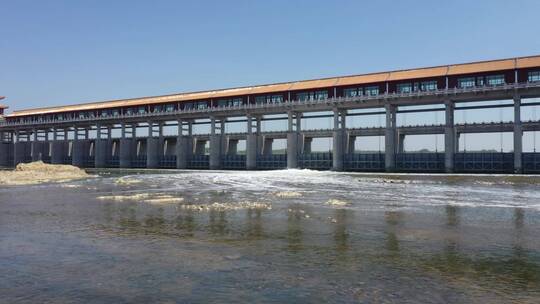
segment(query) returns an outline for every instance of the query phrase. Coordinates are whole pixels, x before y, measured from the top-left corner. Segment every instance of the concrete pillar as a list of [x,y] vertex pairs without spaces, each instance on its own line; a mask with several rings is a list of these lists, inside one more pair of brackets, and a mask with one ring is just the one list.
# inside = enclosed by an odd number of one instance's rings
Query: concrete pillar
[[514,130],[513,134],[514,142],[514,173],[518,174],[523,172],[522,163],[522,140],[523,132],[521,118],[521,96],[514,96]]
[[72,152],[72,165],[79,167],[85,167],[85,159],[89,156],[88,135],[88,129],[85,129],[82,138],[79,133],[79,129],[76,127],[74,127],[74,136]]
[[0,166],[7,166],[7,159],[9,151],[8,150],[8,146],[6,142],[3,140],[5,140],[4,135],[5,137],[4,132],[0,131]]
[[454,162],[456,147],[456,136],[454,124],[454,103],[450,101],[447,101],[445,107],[445,170],[448,174],[454,171]]
[[247,127],[246,148],[246,170],[252,170],[256,169],[257,163],[256,164],[257,159],[258,149],[257,150],[258,144],[258,140],[260,132],[260,118],[257,118],[255,131],[255,135],[253,132],[254,130],[253,123],[253,117],[248,115],[247,120]]
[[18,164],[22,162],[22,160],[20,156],[22,153],[21,154],[22,147],[20,144],[19,139],[20,141],[19,135],[19,131],[15,131],[13,134],[13,144],[12,148],[13,158],[13,166],[17,166]]
[[228,139],[227,148],[227,155],[236,155],[237,153],[237,149],[239,141],[240,140],[234,139]]
[[94,155],[95,167],[98,168],[105,168],[106,166],[107,154],[107,149],[108,143],[106,139],[96,139],[95,142],[94,147],[95,157]]
[[11,143],[5,142],[2,140],[3,138],[3,134],[1,139],[0,140],[0,166],[10,166],[9,161],[9,150],[13,148],[11,148]]
[[334,110],[334,118],[333,141],[333,151],[332,155],[333,163],[332,169],[335,171],[343,171],[344,167],[345,138],[345,125],[346,111],[342,110]]
[[134,149],[133,144],[134,140],[131,138],[121,138],[119,144],[119,164],[120,168],[131,168],[132,153]]
[[397,145],[397,149],[398,153],[405,153],[405,149],[404,147],[406,135],[404,134],[399,134],[398,139]]
[[298,166],[298,142],[299,134],[295,132],[288,132],[287,135],[287,168],[291,169],[293,168],[297,168]]
[[246,140],[246,169],[248,170],[252,170],[256,169],[257,165],[256,163],[257,157],[257,140],[258,136],[255,134],[248,134]]
[[58,137],[58,130],[53,130],[53,140],[51,143],[51,163],[54,164],[63,164],[64,160],[64,140],[59,140]]
[[37,161],[42,160],[44,154],[43,143],[38,141],[38,135],[37,130],[33,130],[33,139],[31,143],[31,151],[32,161]]
[[149,137],[148,136],[146,145],[147,151],[146,158],[147,156],[147,168],[159,168],[160,155],[159,152],[160,151],[159,146],[160,141],[159,138],[153,137]]
[[86,141],[78,139],[73,141],[72,160],[72,164],[73,166],[82,167],[84,166],[84,160],[86,156]]
[[192,149],[192,140],[190,136],[183,135],[179,135],[177,139],[176,149],[177,163],[177,168],[180,169],[186,169],[188,165],[188,162],[191,157]]
[[178,132],[176,147],[176,165],[177,169],[186,169],[188,166],[188,162],[191,158],[191,156],[193,149],[193,141],[191,135],[191,122],[185,122],[181,120],[178,120],[178,127],[177,134]]
[[25,143],[23,142],[18,141],[13,143],[13,165],[16,166],[20,163],[23,163],[25,160]]
[[262,153],[265,157],[266,156],[272,155],[273,145],[273,138],[266,138],[265,136],[263,143],[263,149]]
[[388,104],[385,106],[386,112],[386,117],[385,140],[385,165],[386,171],[391,172],[395,170],[395,153],[396,149],[395,145],[396,127],[396,106]]
[[164,122],[159,122],[158,125],[158,137],[159,141],[158,148],[158,153],[161,159],[161,156],[166,155],[165,146],[165,139],[163,130]]
[[355,152],[355,148],[356,136],[350,136],[350,135],[346,138],[348,138],[347,143],[347,154],[354,154]]
[[[132,136],[132,138],[127,138],[126,135],[126,127],[124,123],[122,123],[121,126],[121,138],[119,142],[119,154],[118,152],[119,158],[119,167],[122,168],[131,168],[131,165],[132,153],[134,149],[134,141]],[[133,136],[133,132],[132,135]]]
[[148,136],[146,140],[146,146],[147,168],[158,168],[159,166],[160,155],[159,154],[160,149],[159,148],[159,144],[160,140],[159,137],[154,137],[154,122],[148,122]]
[[287,168],[291,169],[298,167],[298,149],[299,133],[298,131],[299,127],[297,123],[296,127],[296,131],[294,128],[293,113],[289,111],[288,116],[288,122],[287,145]]
[[217,170],[221,168],[222,140],[222,136],[221,132],[224,130],[220,130],[219,134],[216,133],[216,120],[213,116],[211,119],[211,127],[209,159],[209,166],[211,170]]
[[217,170],[221,168],[221,136],[216,134],[215,135],[211,135],[210,140],[209,163],[211,171],[212,170]]
[[207,141],[196,138],[195,141],[195,155],[204,155],[206,151],[205,150],[206,146],[206,142]]
[[303,144],[303,146],[302,153],[307,154],[312,153],[312,146],[311,146],[313,138],[308,137],[304,137]]
[[107,151],[107,140],[102,138],[102,127],[101,125],[97,125],[97,129],[95,142],[94,147],[95,157],[94,155],[95,167],[98,168],[102,168],[106,167]]

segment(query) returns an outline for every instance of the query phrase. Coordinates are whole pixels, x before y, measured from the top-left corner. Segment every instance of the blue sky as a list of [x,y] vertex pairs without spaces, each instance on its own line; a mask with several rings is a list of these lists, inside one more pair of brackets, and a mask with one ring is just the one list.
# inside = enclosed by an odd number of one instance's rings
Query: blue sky
[[0,94],[8,97],[5,101],[12,110],[35,107],[229,87],[398,69],[539,54],[538,23],[540,1],[243,1],[17,1],[0,0]]

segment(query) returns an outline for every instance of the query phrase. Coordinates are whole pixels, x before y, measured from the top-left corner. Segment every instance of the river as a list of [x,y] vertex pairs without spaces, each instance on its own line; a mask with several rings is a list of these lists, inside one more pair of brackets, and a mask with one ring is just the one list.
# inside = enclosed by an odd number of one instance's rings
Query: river
[[540,177],[353,174],[304,170],[254,171],[134,171],[102,170],[90,179],[65,183],[28,186],[0,186],[0,303],[284,303],[540,303]]

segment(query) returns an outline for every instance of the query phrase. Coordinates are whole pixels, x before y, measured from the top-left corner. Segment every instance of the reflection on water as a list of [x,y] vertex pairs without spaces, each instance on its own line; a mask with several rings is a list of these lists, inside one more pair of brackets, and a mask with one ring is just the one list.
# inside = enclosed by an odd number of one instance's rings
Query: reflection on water
[[[536,303],[540,294],[540,195],[534,178],[517,182],[496,182],[491,178],[434,178],[401,176],[390,183],[379,177],[299,170],[266,172],[178,172],[174,174],[146,174],[125,176],[122,180],[136,180],[136,183],[115,183],[118,174],[111,170],[106,177],[73,183],[72,187],[49,185],[0,189],[0,293],[5,303],[68,302],[348,302],[394,303],[413,302],[448,303]],[[153,203],[140,199],[120,201],[97,199],[98,195],[141,194],[185,199]],[[279,192],[289,191],[302,194],[293,196],[275,196]],[[349,202],[345,205],[327,205],[330,199]]]

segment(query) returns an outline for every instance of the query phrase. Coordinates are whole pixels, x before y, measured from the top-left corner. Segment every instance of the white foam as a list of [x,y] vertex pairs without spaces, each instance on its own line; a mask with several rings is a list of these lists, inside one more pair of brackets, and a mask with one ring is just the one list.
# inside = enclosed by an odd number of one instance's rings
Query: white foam
[[[277,195],[277,193],[300,193],[302,196],[296,200],[305,204],[323,204],[336,196],[348,203],[347,208],[385,208],[390,205],[400,206],[397,208],[420,208],[428,206],[438,207],[449,205],[468,207],[515,208],[516,207],[539,210],[540,192],[536,190],[536,186],[525,184],[519,187],[501,182],[475,182],[474,176],[504,177],[504,175],[454,175],[432,174],[381,174],[381,175],[358,173],[353,174],[310,170],[277,170],[273,171],[180,171],[173,174],[151,174],[126,176],[127,180],[137,180],[159,186],[161,191],[192,192],[195,196],[210,191],[221,191],[231,193],[235,199],[241,200],[248,199],[248,195],[255,195],[273,202],[285,204],[290,201],[290,197]],[[412,177],[422,175],[425,179],[415,179],[411,182],[396,178],[397,183],[380,182],[385,179],[395,180],[391,177],[395,175]],[[464,176],[469,178],[459,181],[445,182],[443,176]],[[425,178],[431,176],[438,177],[435,179]]]

